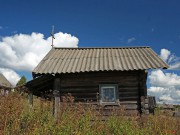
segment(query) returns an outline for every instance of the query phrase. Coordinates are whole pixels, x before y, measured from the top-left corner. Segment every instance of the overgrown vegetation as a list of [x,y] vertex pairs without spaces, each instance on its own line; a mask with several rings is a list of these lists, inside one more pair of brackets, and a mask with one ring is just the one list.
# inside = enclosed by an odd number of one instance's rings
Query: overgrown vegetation
[[67,102],[70,100],[66,100],[61,104],[61,108],[59,120],[57,123],[52,115],[52,103],[49,101],[43,101],[35,98],[33,110],[29,110],[27,99],[25,96],[21,96],[16,93],[12,93],[7,96],[0,96],[0,134],[5,135],[19,135],[23,134],[34,135],[91,135],[167,135],[176,134],[176,135],[180,134],[180,119],[172,117],[165,116],[159,113],[153,116],[151,115],[147,117],[142,117],[140,118],[136,116],[126,117],[122,115],[119,116],[113,115],[102,122],[102,117],[99,112],[93,111],[92,110],[96,109],[92,106],[84,107],[80,104],[74,105],[72,99],[72,103],[68,105]]

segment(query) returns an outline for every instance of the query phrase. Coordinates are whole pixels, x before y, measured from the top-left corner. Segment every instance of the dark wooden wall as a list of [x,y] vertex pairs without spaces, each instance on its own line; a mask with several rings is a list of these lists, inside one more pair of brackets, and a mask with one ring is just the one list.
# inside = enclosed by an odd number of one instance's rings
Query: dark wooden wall
[[62,97],[66,95],[67,93],[71,93],[75,100],[75,102],[82,102],[86,103],[88,102],[99,105],[99,85],[102,84],[118,84],[119,96],[120,106],[117,106],[117,108],[121,109],[123,108],[128,111],[128,110],[132,112],[132,110],[139,111],[141,110],[141,104],[140,97],[142,96],[146,96],[147,94],[146,82],[147,74],[144,70],[138,71],[126,71],[122,72],[118,71],[106,72],[96,72],[72,74],[63,74],[59,76],[55,76],[59,78],[60,78],[60,96]]

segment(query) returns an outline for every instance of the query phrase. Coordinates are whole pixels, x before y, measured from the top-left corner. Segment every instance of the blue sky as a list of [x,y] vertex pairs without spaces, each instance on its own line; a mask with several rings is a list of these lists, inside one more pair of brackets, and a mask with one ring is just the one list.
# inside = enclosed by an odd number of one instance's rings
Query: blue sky
[[[67,0],[41,1],[33,0],[29,1],[21,0],[1,0],[0,14],[1,18],[0,25],[8,28],[1,30],[1,36],[11,35],[14,33],[24,33],[29,34],[33,32],[38,32],[42,33],[48,38],[52,25],[56,25],[55,26],[56,31],[60,31],[64,32],[69,33],[79,38],[80,41],[79,44],[80,47],[89,46],[122,46],[137,45],[141,46],[147,45],[151,46],[157,53],[161,48],[166,48],[177,54],[179,53],[180,47],[180,7],[179,9],[180,2],[176,0],[171,1],[167,0],[112,0],[114,1],[106,0],[80,0],[72,1]],[[127,40],[133,37],[137,39],[128,45],[126,42]]]
[[[169,59],[172,55],[176,57],[176,63],[179,63],[180,47],[180,0],[174,0],[171,1],[167,0],[75,0],[77,1],[69,0],[53,0],[49,1],[43,0],[33,0],[29,1],[25,0],[1,0],[0,5],[0,15],[1,19],[0,24],[0,33],[1,43],[5,42],[4,37],[12,37],[21,33],[23,34],[30,35],[34,32],[43,34],[45,40],[50,36],[51,26],[55,24],[55,33],[61,32],[70,34],[78,39],[78,47],[99,47],[142,46],[151,46],[153,50],[160,55],[161,49],[166,49],[171,52],[168,56]],[[10,66],[1,66],[3,68],[12,68],[19,76],[25,75],[29,79],[31,79],[31,75],[30,71],[25,71],[20,68],[13,68]],[[178,78],[180,75],[180,71],[177,67],[176,70],[172,70],[162,71],[166,73],[176,74]],[[151,87],[150,81],[148,81],[148,87]],[[178,94],[180,91],[179,84],[178,86]],[[164,54],[168,54],[167,50]],[[26,46],[27,49],[30,46]]]

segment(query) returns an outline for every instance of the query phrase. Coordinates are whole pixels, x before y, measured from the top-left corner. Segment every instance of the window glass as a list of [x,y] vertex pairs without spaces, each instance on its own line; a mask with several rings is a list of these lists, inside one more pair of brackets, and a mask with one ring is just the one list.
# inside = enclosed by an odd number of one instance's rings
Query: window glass
[[115,87],[102,87],[101,90],[102,102],[115,102],[116,100],[115,91]]

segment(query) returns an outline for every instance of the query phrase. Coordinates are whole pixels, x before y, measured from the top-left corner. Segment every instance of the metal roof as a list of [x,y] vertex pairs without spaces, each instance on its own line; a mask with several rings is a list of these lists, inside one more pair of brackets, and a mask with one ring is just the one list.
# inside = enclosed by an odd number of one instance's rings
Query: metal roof
[[169,67],[150,47],[123,47],[119,48],[52,48],[50,51],[43,59],[33,71],[33,75],[46,74],[51,74],[72,73],[86,72],[97,71],[122,71],[137,70],[152,69],[161,68],[165,69]]
[[0,86],[9,87],[7,88],[12,88],[13,87],[11,83],[5,78],[3,74],[0,74]]

